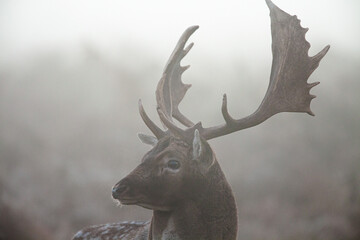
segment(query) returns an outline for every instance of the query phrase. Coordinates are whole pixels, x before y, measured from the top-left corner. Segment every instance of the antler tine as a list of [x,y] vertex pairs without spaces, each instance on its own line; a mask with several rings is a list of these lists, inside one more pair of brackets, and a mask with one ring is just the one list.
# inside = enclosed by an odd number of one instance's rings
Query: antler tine
[[140,98],[138,104],[139,108],[139,112],[143,120],[146,125],[152,132],[157,138],[158,139],[163,138],[161,137],[165,136],[166,132],[165,132],[158,127],[148,116],[145,111],[142,104],[141,100]]
[[179,137],[187,137],[186,133],[187,132],[182,129],[176,126],[165,114],[159,107],[157,110],[160,118],[164,125],[168,128],[171,133]]
[[304,112],[310,115],[314,115],[310,108],[311,100],[316,97],[309,93],[310,89],[320,83],[319,82],[311,83],[306,83],[312,73],[318,66],[321,60],[326,54],[331,46],[326,46],[323,50],[313,57],[308,57],[308,52],[310,45],[305,39],[305,34],[308,29],[302,28],[299,21],[296,16],[291,16],[279,8],[270,0],[265,0],[270,10],[272,37],[273,42],[272,47],[273,59],[269,85],[264,98],[258,109],[253,114],[241,119],[233,119],[228,112],[226,95],[224,95],[222,107],[222,113],[225,120],[225,124],[213,127],[199,129],[202,136],[206,139],[210,139],[228,134],[237,131],[257,125],[274,115],[281,112]]
[[221,111],[222,109],[222,114],[227,125],[233,125],[235,123],[235,119],[233,119],[230,115],[228,111],[227,104],[227,96],[225,93],[223,96],[222,108]]
[[186,93],[186,91],[192,86],[189,84],[184,84],[181,80],[181,75],[191,66],[181,66],[180,62],[186,55],[190,50],[194,44],[192,43],[185,48],[185,45],[190,36],[198,29],[198,26],[192,26],[187,29],[182,35],[179,40],[164,69],[163,75],[158,84],[156,92],[156,97],[158,106],[164,114],[164,115],[169,121],[173,121],[172,118],[176,119],[185,126],[190,127],[195,124],[187,118],[179,111],[178,106],[182,100]]

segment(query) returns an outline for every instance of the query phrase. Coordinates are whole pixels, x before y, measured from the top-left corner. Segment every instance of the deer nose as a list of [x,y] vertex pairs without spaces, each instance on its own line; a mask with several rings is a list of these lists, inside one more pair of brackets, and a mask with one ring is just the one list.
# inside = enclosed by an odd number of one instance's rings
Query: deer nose
[[115,185],[112,190],[112,197],[115,199],[119,199],[122,194],[127,191],[129,187],[125,184],[123,183],[119,183]]

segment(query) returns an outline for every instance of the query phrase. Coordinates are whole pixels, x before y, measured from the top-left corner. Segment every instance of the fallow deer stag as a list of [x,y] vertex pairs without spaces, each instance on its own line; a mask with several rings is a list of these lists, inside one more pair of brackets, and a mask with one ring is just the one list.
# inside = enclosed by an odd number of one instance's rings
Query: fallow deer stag
[[[178,107],[190,85],[182,83],[181,75],[189,66],[181,66],[180,62],[192,47],[192,43],[185,47],[188,38],[197,30],[199,26],[192,26],[185,31],[178,42],[166,65],[156,90],[157,110],[161,121],[168,130],[163,130],[152,121],[145,112],[140,100],[139,109],[141,117],[155,137],[139,134],[139,138],[145,143],[154,147],[144,156],[140,165],[113,187],[112,196],[125,205],[136,205],[153,210],[153,216],[150,222],[124,222],[94,226],[83,229],[75,235],[73,239],[148,239],[157,240],[164,239],[211,240],[229,240],[236,239],[237,231],[237,209],[232,191],[217,161],[214,153],[207,141],[211,139],[257,125],[274,115],[281,112],[303,112],[314,115],[310,108],[310,103],[314,96],[309,93],[310,89],[319,83],[307,83],[307,79],[316,68],[329,49],[328,45],[315,56],[309,58],[308,53],[310,45],[305,39],[305,34],[308,29],[302,28],[296,16],[291,16],[277,7],[269,0],[265,0],[270,10],[272,37],[272,47],[273,59],[269,85],[264,98],[258,109],[252,115],[239,119],[234,119],[228,112],[226,95],[224,95],[222,105],[222,114],[225,120],[224,124],[206,128],[199,123],[195,124],[182,114]],[[176,125],[174,119],[184,125],[185,129]]]

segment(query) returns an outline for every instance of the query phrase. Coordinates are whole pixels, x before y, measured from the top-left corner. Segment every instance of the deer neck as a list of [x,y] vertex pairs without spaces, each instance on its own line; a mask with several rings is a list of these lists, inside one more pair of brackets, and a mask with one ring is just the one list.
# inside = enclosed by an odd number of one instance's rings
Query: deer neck
[[175,239],[173,240],[194,239],[219,240],[223,239],[230,240],[236,239],[237,227],[237,210],[232,190],[227,182],[223,173],[217,163],[215,167],[210,173],[212,177],[208,183],[208,187],[204,188],[203,192],[199,193],[197,197],[185,200],[172,211],[154,211],[149,234],[149,239],[156,240]]

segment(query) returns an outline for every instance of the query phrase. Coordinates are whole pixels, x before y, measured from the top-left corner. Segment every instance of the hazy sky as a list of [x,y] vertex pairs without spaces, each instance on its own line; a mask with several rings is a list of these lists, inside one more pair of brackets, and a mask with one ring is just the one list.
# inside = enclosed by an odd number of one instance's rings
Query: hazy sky
[[[134,44],[143,50],[164,52],[168,54],[181,34],[190,25],[200,25],[200,29],[192,38],[200,52],[206,52],[220,57],[238,51],[245,55],[253,54],[258,55],[265,51],[269,51],[270,35],[268,10],[264,0],[256,0],[196,1],[192,0],[174,1],[159,0],[147,1],[134,0],[128,1],[114,0],[0,0],[0,48],[2,60],[21,56],[41,50],[64,49],[76,48],[83,44],[89,44],[105,51],[109,51],[124,44]],[[332,50],[360,55],[360,0],[274,0],[275,4],[291,14],[296,14],[302,21],[302,26],[311,28],[306,37],[314,48],[309,51],[313,54],[327,44],[332,45]]]

